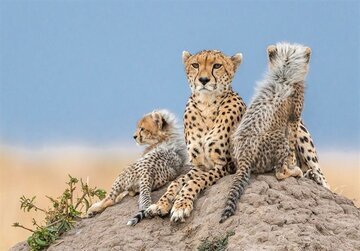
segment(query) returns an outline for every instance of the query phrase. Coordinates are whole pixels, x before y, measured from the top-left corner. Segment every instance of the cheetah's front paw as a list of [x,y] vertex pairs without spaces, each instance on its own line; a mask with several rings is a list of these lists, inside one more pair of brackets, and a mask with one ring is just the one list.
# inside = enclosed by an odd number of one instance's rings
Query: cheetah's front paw
[[176,200],[173,207],[172,206],[171,215],[171,221],[174,222],[185,222],[185,218],[189,217],[193,209],[193,203],[191,200],[179,199],[180,200]]
[[114,201],[108,197],[99,202],[95,203],[88,209],[87,214],[85,217],[88,218],[92,217],[97,214],[102,212],[103,211],[108,207],[114,205]]
[[285,179],[292,176],[293,177],[302,177],[303,175],[302,171],[301,170],[298,166],[294,166],[291,168],[283,167],[282,169],[278,170],[276,170],[276,178],[280,180]]
[[162,217],[168,215],[170,211],[171,205],[167,200],[161,200],[154,204],[150,205],[145,211],[145,216],[148,218],[155,217],[153,216],[158,216]]
[[101,201],[96,203],[95,203],[89,208],[85,217],[87,218],[91,218],[92,217],[99,213],[100,213],[104,210],[103,206],[103,202]]

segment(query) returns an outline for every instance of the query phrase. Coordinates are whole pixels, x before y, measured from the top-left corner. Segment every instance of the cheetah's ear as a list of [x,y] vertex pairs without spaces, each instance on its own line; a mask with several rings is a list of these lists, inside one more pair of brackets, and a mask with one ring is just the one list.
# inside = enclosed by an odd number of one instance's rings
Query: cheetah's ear
[[269,61],[272,61],[273,60],[277,53],[277,49],[275,45],[271,45],[267,47],[267,49]]
[[307,63],[309,63],[311,54],[311,48],[307,47],[305,49],[305,56],[307,60]]
[[183,51],[182,56],[183,63],[185,64],[187,60],[191,57],[191,54],[187,51]]
[[167,123],[163,117],[159,112],[154,111],[152,114],[153,121],[154,121],[158,128],[159,129],[164,129],[166,127]]
[[231,57],[231,59],[235,67],[235,70],[242,62],[243,57],[242,53],[238,53],[234,55]]

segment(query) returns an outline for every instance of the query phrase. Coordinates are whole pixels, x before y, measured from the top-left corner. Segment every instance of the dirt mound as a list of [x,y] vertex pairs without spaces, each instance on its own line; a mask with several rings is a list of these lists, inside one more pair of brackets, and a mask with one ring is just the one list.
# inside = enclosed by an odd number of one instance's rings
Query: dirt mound
[[[195,203],[195,208],[190,218],[185,223],[177,224],[171,224],[168,218],[155,218],[150,220],[146,219],[134,227],[130,227],[126,225],[129,218],[136,212],[137,204],[137,198],[125,198],[122,203],[107,209],[101,214],[90,219],[85,219],[78,223],[76,228],[65,234],[57,245],[52,245],[48,250],[195,250],[202,244],[205,239],[211,240],[217,237],[222,238],[230,231],[233,235],[228,238],[228,250],[360,250],[360,210],[347,198],[337,195],[326,189],[317,185],[313,181],[303,178],[299,179],[289,178],[283,181],[277,181],[275,177],[271,174],[254,176],[239,203],[236,215],[230,218],[223,224],[218,223],[232,179],[231,176],[223,178],[215,185],[205,191]],[[10,250],[27,250],[28,246],[24,243],[19,243]],[[154,202],[164,193],[165,188],[153,193]]]

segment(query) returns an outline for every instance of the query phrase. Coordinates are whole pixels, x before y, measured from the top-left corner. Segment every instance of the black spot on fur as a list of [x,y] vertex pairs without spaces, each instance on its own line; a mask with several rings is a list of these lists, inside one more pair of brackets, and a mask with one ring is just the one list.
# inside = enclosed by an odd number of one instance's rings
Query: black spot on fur
[[300,125],[301,130],[302,130],[307,133],[308,133],[308,132],[304,126]]

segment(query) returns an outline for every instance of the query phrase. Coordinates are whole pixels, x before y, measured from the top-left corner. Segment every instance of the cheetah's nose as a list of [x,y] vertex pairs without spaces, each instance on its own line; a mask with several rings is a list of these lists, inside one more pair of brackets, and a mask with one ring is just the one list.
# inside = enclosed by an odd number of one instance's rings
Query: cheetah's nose
[[210,80],[209,78],[205,77],[200,77],[199,80],[202,84],[203,85],[205,86]]
[[135,135],[132,137],[136,140],[137,139],[137,135]]

